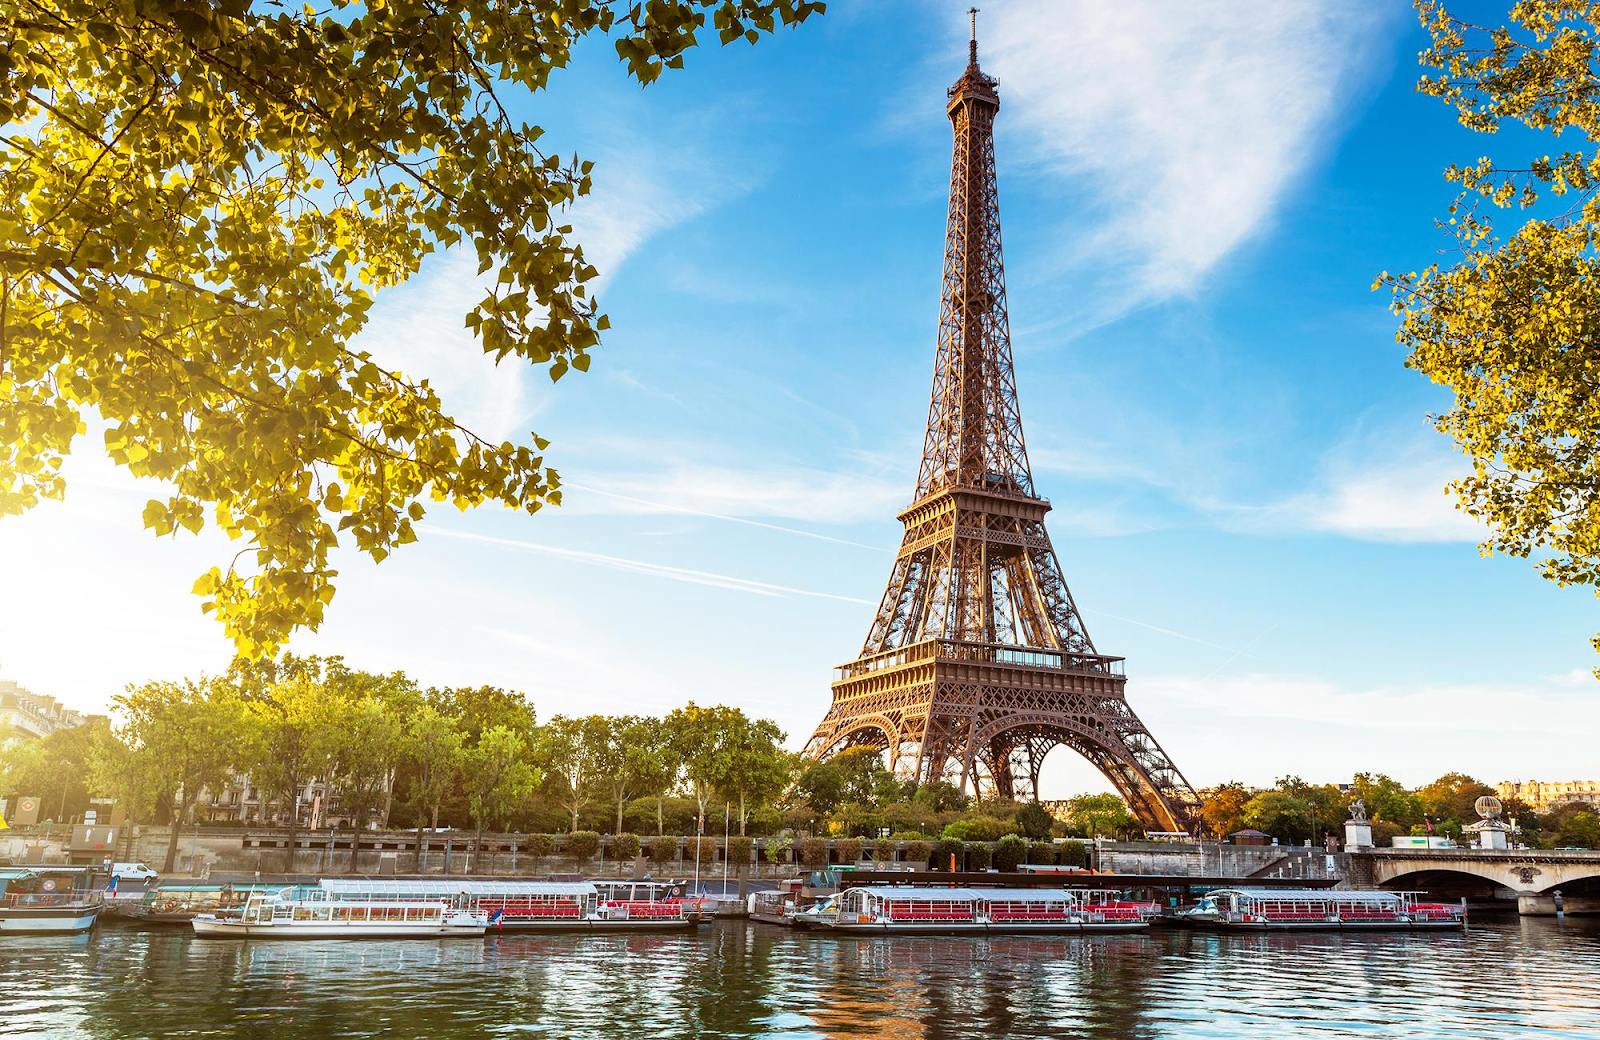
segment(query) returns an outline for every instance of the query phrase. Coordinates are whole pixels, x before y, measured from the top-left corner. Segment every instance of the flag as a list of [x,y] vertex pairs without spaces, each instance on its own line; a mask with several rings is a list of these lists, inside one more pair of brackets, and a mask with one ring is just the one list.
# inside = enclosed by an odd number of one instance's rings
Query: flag
[[1431,836],[1433,833],[1433,828],[1430,819],[1425,816],[1424,821],[1427,833]]
[[503,925],[504,909],[496,909],[490,917],[490,923],[497,926],[498,930],[503,931]]
[[117,892],[118,884],[120,879],[118,875],[113,874],[107,887],[107,893],[113,895]]

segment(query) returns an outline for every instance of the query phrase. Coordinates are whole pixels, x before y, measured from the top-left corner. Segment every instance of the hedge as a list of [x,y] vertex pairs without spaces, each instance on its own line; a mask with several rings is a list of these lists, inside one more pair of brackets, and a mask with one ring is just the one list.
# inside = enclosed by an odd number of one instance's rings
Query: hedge
[[800,842],[798,847],[801,864],[812,869],[820,869],[827,865],[827,845],[824,839],[816,837],[807,837]]
[[601,845],[601,837],[596,831],[576,831],[569,835],[566,842],[566,853],[581,860],[591,859],[599,852]]
[[670,864],[676,860],[678,853],[678,843],[676,838],[660,836],[651,839],[648,845],[649,857],[653,863],[660,865]]
[[1006,872],[1015,871],[1018,865],[1024,861],[1028,853],[1028,841],[1014,834],[1002,837],[996,844],[994,856],[994,864],[999,871]]

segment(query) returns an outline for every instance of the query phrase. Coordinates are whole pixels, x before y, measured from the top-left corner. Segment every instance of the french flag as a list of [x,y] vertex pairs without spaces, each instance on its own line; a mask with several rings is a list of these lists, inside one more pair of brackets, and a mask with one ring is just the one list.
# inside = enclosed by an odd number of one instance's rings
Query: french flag
[[503,925],[504,909],[496,909],[492,914],[490,918],[490,924],[496,926],[501,931],[503,931]]

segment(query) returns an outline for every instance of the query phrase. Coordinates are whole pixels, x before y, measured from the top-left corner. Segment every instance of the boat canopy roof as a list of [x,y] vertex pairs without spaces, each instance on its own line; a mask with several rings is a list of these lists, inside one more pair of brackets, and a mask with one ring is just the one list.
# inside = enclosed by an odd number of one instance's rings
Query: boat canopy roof
[[898,886],[856,886],[846,891],[866,893],[884,899],[939,902],[996,901],[1071,901],[1076,897],[1063,889],[1017,888],[957,888]]
[[0,882],[27,880],[37,876],[37,872],[27,868],[14,868],[0,867]]
[[331,894],[377,897],[403,896],[416,897],[447,897],[460,895],[481,896],[592,896],[598,894],[595,885],[589,882],[516,881],[432,880],[392,880],[324,879],[319,883],[322,890]]
[[1366,891],[1319,889],[1299,889],[1259,887],[1213,889],[1206,895],[1235,894],[1254,899],[1385,903],[1401,901],[1406,893],[1387,891]]

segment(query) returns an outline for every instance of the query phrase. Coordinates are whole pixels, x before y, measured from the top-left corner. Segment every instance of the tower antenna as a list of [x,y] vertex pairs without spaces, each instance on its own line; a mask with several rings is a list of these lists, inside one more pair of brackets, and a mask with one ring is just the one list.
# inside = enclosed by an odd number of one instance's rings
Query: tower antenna
[[969,8],[970,29],[969,52],[969,67],[977,67],[976,22],[976,16],[979,11],[976,7]]

